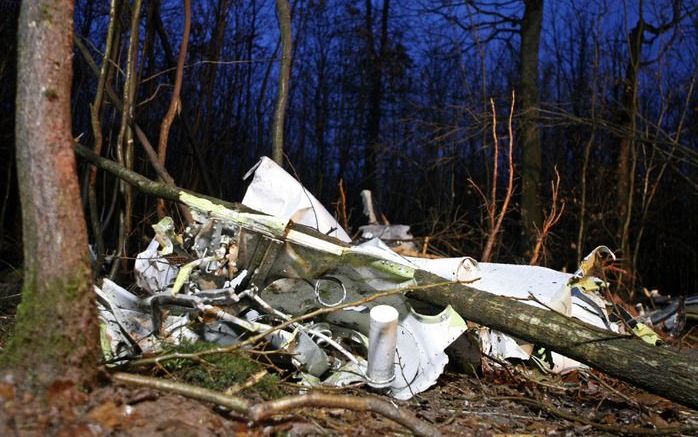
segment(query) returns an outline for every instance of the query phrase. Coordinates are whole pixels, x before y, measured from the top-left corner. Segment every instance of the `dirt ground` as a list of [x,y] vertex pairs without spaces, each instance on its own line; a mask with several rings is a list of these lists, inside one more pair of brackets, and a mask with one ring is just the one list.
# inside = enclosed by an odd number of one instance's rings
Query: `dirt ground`
[[[562,376],[545,374],[524,365],[502,367],[485,357],[480,375],[471,376],[448,369],[435,386],[406,402],[390,401],[436,427],[445,435],[598,435],[620,434],[649,435],[698,435],[698,412],[637,389],[597,372],[579,371]],[[365,436],[410,434],[403,427],[379,415],[331,408],[317,408],[298,410],[259,424],[253,424],[218,406],[147,388],[137,388],[109,382],[108,376],[100,387],[87,394],[72,386],[57,382],[49,391],[47,400],[39,401],[30,393],[22,392],[7,373],[0,382],[0,435],[118,436],[175,435],[180,436],[265,435],[350,435]],[[0,334],[5,334],[13,320],[12,302],[16,305],[17,284],[3,284],[0,293]],[[680,340],[682,347],[698,347],[698,335],[694,329]],[[362,388],[344,389],[341,394],[360,396],[381,396]],[[299,386],[279,381],[279,387],[285,395],[299,394]],[[237,395],[253,402],[263,400],[253,387]]]
[[[536,378],[525,375],[521,369],[500,369],[493,370],[478,378],[447,372],[433,388],[400,405],[421,419],[433,424],[446,435],[578,435],[647,434],[696,435],[698,431],[698,415],[694,411],[596,374],[585,376],[579,373],[564,377]],[[35,401],[31,394],[21,394],[6,379],[0,386],[0,435],[68,435],[72,436],[131,435],[136,436],[153,435],[204,436],[231,435],[350,435],[366,436],[407,434],[405,429],[381,416],[338,409],[313,408],[280,415],[262,424],[253,425],[219,407],[147,388],[132,388],[117,384],[108,384],[87,394],[68,386],[57,385],[50,390],[48,403],[44,404]],[[344,393],[360,396],[368,395],[364,389],[353,389]],[[288,394],[294,390],[286,387]]]

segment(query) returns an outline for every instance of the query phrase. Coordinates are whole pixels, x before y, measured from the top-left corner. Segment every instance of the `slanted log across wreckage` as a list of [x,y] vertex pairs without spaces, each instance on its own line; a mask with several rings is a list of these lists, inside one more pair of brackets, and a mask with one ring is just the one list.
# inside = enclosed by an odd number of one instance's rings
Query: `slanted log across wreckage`
[[[695,409],[698,408],[698,356],[690,351],[677,352],[665,346],[653,346],[632,335],[618,334],[592,326],[581,321],[552,311],[531,306],[513,299],[478,290],[463,284],[451,283],[420,290],[411,297],[440,306],[450,305],[465,319],[547,348],[653,393],[660,395]],[[420,285],[441,282],[441,277],[419,270],[414,277]]]
[[[413,293],[413,297],[438,306],[451,305],[463,318],[546,348],[579,361],[629,383],[693,408],[698,408],[698,357],[675,351],[667,347],[652,346],[632,336],[624,335],[597,328],[556,312],[535,307],[510,298],[499,296],[458,283],[444,283],[443,278],[421,270],[415,270],[414,279],[418,285],[436,284]],[[76,152],[88,161],[124,180],[144,192],[170,200],[187,203],[194,196],[209,201],[214,208],[224,208],[226,214],[239,215],[250,212],[248,208],[213,198],[192,193],[182,189],[155,182],[124,168],[113,161],[97,156],[88,149],[77,145]],[[258,230],[263,233],[286,235],[286,229],[276,229],[281,225],[268,216],[270,220],[257,223],[264,225]],[[313,231],[308,229],[308,237],[317,241],[329,238],[322,234],[312,235]],[[265,215],[252,212],[257,218]]]

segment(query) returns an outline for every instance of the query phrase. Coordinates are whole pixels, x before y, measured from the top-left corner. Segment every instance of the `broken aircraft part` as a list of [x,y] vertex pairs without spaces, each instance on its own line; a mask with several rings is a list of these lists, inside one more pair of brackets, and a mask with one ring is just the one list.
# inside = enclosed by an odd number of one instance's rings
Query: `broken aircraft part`
[[[272,347],[289,353],[298,378],[305,384],[342,386],[359,381],[383,387],[396,399],[408,399],[435,384],[449,359],[444,350],[467,330],[465,321],[449,306],[436,315],[418,314],[403,295],[395,294],[350,307],[345,306],[385,290],[404,289],[415,286],[414,271],[426,270],[450,281],[466,282],[474,288],[523,300],[606,328],[607,320],[603,300],[595,293],[602,284],[583,272],[577,276],[539,267],[480,263],[471,258],[428,259],[401,257],[377,237],[354,245],[339,224],[304,187],[269,159],[264,157],[249,173],[254,175],[243,204],[260,212],[235,211],[183,192],[180,198],[191,210],[194,221],[181,235],[176,234],[170,220],[164,219],[155,226],[155,238],[137,258],[135,266],[136,283],[146,297],[140,297],[105,279],[101,288],[96,288],[102,325],[104,356],[113,363],[120,363],[146,353],[153,354],[167,345],[204,340],[227,346],[286,322],[287,327],[265,335]],[[486,352],[505,358],[529,358],[532,348],[500,333],[483,331],[480,337]],[[390,320],[378,318],[389,327],[389,335],[374,335],[370,316],[386,305],[392,308]],[[321,308],[337,308],[313,319],[293,323],[291,319]],[[562,362],[556,368],[568,368],[575,363]],[[409,230],[392,226],[403,235]]]

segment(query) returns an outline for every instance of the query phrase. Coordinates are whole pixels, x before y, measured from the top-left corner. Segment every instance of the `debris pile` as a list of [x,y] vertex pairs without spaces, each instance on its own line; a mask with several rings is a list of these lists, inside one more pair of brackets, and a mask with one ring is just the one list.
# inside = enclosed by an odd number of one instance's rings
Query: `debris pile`
[[[606,286],[589,268],[599,256],[614,255],[603,246],[593,251],[574,275],[540,267],[478,262],[469,257],[434,259],[401,256],[375,236],[379,228],[363,229],[363,242],[355,245],[330,213],[305,188],[268,158],[264,158],[247,174],[253,178],[242,203],[251,210],[233,210],[192,195],[183,194],[181,199],[191,210],[194,222],[178,235],[173,220],[167,216],[154,226],[155,236],[147,249],[138,255],[134,269],[138,291],[133,293],[107,279],[96,290],[101,321],[103,354],[109,363],[120,364],[140,356],[156,354],[168,345],[204,341],[228,347],[260,333],[270,348],[284,352],[299,381],[306,386],[343,386],[364,382],[398,399],[408,399],[434,385],[449,360],[445,350],[469,328],[466,323],[451,307],[430,309],[429,314],[419,314],[402,291],[416,287],[414,273],[423,269],[448,281],[463,282],[476,289],[525,301],[530,304],[574,317],[601,328],[618,332],[623,322],[611,320],[599,290]],[[531,359],[552,372],[565,372],[582,364],[552,352],[534,351],[534,346],[483,327],[478,332],[483,353],[499,358]],[[409,235],[409,227],[400,227],[400,235]]]

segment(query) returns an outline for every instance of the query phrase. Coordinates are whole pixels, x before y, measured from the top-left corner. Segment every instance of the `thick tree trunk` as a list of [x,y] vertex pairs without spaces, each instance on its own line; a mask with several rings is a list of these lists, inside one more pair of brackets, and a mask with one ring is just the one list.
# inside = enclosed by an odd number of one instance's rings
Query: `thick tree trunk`
[[67,379],[77,383],[91,381],[97,370],[99,336],[87,252],[87,232],[80,199],[71,131],[70,97],[72,76],[73,0],[47,1],[22,1],[19,25],[18,78],[16,132],[17,163],[23,220],[24,252],[24,285],[14,333],[2,357],[3,365],[26,371],[33,383],[44,386],[56,379]]
[[521,113],[522,175],[522,187],[521,210],[527,244],[535,241],[537,232],[542,223],[543,215],[539,192],[540,188],[542,166],[540,132],[538,127],[539,101],[538,73],[539,61],[539,49],[543,15],[544,0],[525,0],[525,10],[521,25],[520,68],[520,78],[518,94]]
[[[416,299],[442,306],[450,305],[465,319],[545,347],[642,388],[693,408],[698,408],[698,358],[693,354],[675,352],[668,348],[649,345],[638,338],[616,334],[592,326],[552,311],[531,306],[524,303],[475,289],[462,284],[454,283],[426,289],[413,293]],[[416,275],[417,283],[424,284],[443,282],[441,278],[420,270]]]

